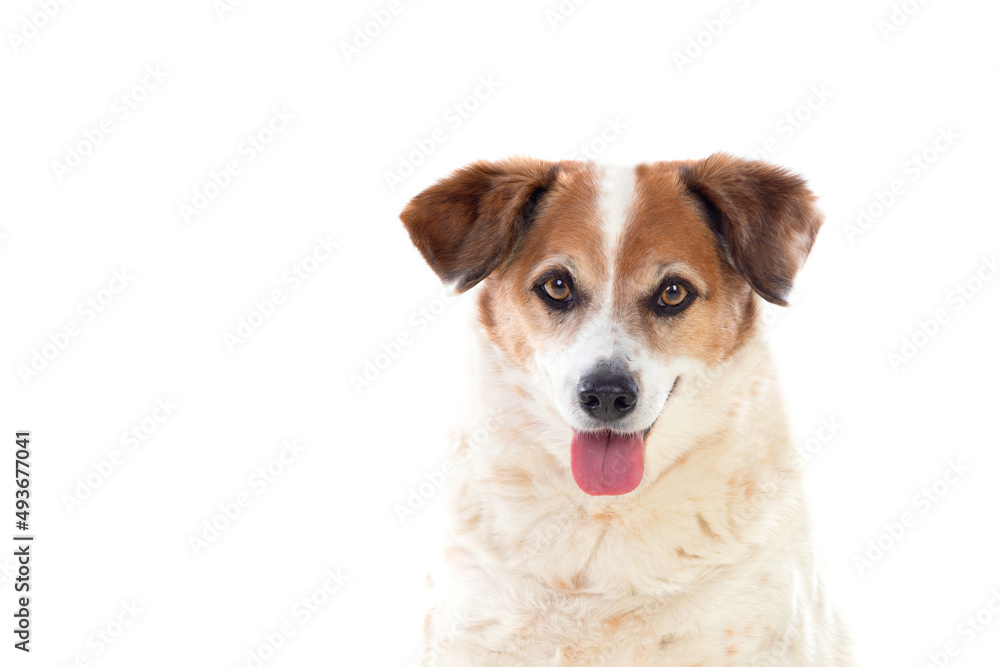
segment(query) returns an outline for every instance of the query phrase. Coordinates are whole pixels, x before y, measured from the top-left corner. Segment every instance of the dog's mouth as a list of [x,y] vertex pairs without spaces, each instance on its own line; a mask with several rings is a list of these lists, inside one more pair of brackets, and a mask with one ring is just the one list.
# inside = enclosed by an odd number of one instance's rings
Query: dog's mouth
[[[582,491],[592,496],[623,495],[633,491],[641,484],[644,468],[644,451],[645,441],[658,418],[643,431],[621,432],[611,430],[597,431],[574,431],[571,444],[571,467],[574,479]],[[676,388],[679,377],[669,392],[665,404]]]

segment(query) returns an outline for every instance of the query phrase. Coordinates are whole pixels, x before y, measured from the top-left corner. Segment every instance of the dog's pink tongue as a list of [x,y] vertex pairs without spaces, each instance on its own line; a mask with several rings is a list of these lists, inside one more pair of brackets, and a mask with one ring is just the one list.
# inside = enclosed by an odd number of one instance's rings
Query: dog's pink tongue
[[571,466],[574,478],[579,487],[586,493],[593,496],[604,495],[621,495],[633,491],[639,484],[642,478],[644,463],[642,434],[638,432],[624,435],[607,432],[602,433],[574,432],[571,447]]

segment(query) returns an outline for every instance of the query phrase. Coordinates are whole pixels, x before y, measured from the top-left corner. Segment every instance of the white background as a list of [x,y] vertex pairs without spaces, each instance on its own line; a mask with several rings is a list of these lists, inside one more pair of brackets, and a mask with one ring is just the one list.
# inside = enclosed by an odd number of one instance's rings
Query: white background
[[[789,308],[778,313],[771,336],[797,434],[814,452],[807,466],[812,515],[863,665],[924,665],[953,640],[958,653],[937,664],[988,665],[1000,656],[1000,614],[971,636],[959,626],[1000,592],[997,398],[1000,281],[982,263],[1000,251],[995,203],[998,128],[996,2],[926,2],[848,2],[581,3],[510,2],[408,1],[353,55],[343,50],[389,2],[245,2],[226,12],[210,0],[163,2],[4,2],[0,54],[0,436],[4,451],[0,539],[12,545],[14,430],[33,432],[33,652],[13,651],[12,546],[0,549],[2,665],[243,665],[285,621],[295,632],[264,665],[410,665],[416,661],[423,613],[424,565],[438,530],[436,493],[404,521],[395,508],[440,468],[460,386],[464,300],[449,305],[430,323],[420,309],[439,310],[441,287],[410,244],[397,214],[421,188],[471,160],[521,154],[550,159],[571,158],[585,145],[601,160],[617,163],[703,157],[719,150],[764,157],[806,175],[828,217]],[[252,502],[197,555],[190,541],[243,492]],[[276,288],[285,300],[237,346],[225,340]],[[305,449],[259,492],[252,478],[292,438]],[[347,581],[306,619],[294,605],[321,589],[329,571]],[[945,476],[952,462],[969,468],[928,507],[913,498]],[[241,171],[223,188],[212,188],[212,176],[235,159]],[[360,391],[350,381],[377,359],[384,368]],[[276,108],[295,116],[279,133],[265,132]],[[389,362],[378,354],[402,333],[411,341]],[[421,162],[392,188],[385,177],[403,162]],[[143,611],[119,634],[122,605],[135,602]],[[161,424],[151,420],[159,398],[179,405]],[[909,511],[917,521],[896,538],[883,534]],[[338,244],[335,254],[312,260],[318,237]],[[205,190],[214,197],[196,216],[181,214]],[[282,278],[295,266],[315,269],[299,286]],[[905,340],[920,344],[902,364],[891,362]],[[929,337],[918,332],[939,310],[946,318]],[[438,127],[446,141],[414,155]],[[270,141],[249,160],[248,135]],[[151,431],[132,451],[122,433]],[[88,153],[69,172],[61,168],[71,152]],[[875,213],[865,229],[856,226],[861,208]],[[858,565],[881,537],[872,566]],[[112,131],[88,144],[105,118]],[[108,647],[97,631],[118,634]]]

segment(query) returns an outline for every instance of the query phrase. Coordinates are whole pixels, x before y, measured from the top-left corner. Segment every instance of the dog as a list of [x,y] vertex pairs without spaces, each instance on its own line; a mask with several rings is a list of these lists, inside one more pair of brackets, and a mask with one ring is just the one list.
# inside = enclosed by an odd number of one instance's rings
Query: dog
[[790,436],[762,323],[765,301],[784,306],[823,220],[803,178],[770,164],[717,153],[703,160],[662,162],[623,168],[573,161],[553,162],[524,158],[470,164],[415,196],[400,216],[413,243],[446,286],[475,295],[474,347],[465,413],[455,433],[443,574],[428,577],[434,601],[425,620],[422,665],[459,666],[842,666],[854,664],[849,636],[824,584],[804,504],[800,453]]

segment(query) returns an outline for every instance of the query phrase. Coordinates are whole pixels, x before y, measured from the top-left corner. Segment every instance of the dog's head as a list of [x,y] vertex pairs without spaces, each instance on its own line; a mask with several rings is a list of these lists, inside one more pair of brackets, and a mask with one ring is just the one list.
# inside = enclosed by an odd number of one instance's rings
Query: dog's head
[[472,164],[415,196],[401,216],[415,245],[440,278],[462,292],[483,281],[479,296],[480,324],[506,361],[537,380],[529,390],[572,428],[571,468],[578,486],[589,495],[620,495],[634,491],[643,477],[644,441],[686,369],[712,367],[726,360],[753,330],[758,315],[754,293],[770,302],[785,305],[796,274],[809,253],[822,219],[813,206],[814,197],[800,178],[777,167],[720,154],[696,162],[664,162],[623,169],[578,162],[548,162],[524,159]]

